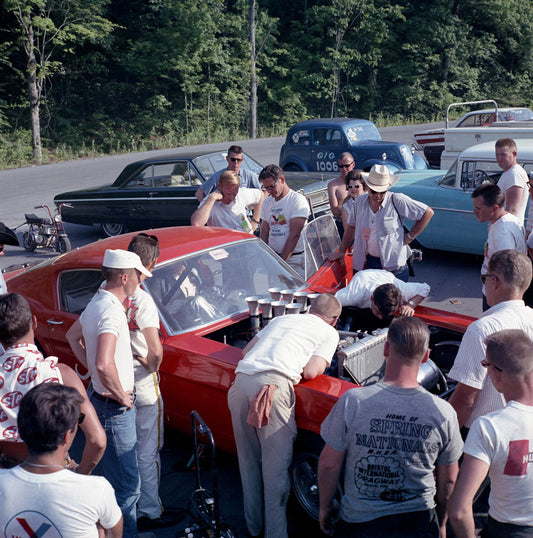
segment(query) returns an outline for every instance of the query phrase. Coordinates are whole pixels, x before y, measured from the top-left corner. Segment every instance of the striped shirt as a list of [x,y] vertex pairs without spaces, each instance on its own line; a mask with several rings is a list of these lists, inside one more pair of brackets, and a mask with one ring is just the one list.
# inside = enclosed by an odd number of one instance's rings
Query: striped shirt
[[481,361],[485,359],[485,338],[493,333],[507,329],[521,329],[533,340],[533,309],[526,306],[522,300],[511,300],[499,303],[488,310],[477,320],[469,326],[463,338],[453,366],[449,373],[449,377],[463,384],[476,389],[480,391],[471,415],[464,425],[469,428],[474,420],[478,417],[502,408],[506,405],[503,395],[496,390],[487,374],[487,370],[481,365]]

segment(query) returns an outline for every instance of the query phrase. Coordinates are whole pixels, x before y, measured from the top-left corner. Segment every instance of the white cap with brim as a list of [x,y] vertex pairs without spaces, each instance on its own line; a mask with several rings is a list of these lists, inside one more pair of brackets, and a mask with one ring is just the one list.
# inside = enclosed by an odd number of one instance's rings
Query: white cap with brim
[[375,164],[371,169],[369,173],[365,175],[365,180],[368,187],[374,191],[379,192],[385,192],[400,180],[399,175],[391,174],[387,166],[385,165],[379,165]]
[[121,249],[113,250],[108,249],[105,252],[103,263],[103,267],[121,269],[136,269],[146,276],[151,278],[152,273],[145,268],[139,256],[135,253]]

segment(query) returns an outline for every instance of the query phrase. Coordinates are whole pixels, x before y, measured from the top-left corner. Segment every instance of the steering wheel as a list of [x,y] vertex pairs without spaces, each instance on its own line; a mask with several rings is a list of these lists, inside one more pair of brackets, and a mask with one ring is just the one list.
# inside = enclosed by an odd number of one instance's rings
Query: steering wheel
[[474,181],[474,187],[478,186],[482,183],[486,181],[491,181],[490,177],[489,176],[485,171],[478,169],[474,171],[473,179]]

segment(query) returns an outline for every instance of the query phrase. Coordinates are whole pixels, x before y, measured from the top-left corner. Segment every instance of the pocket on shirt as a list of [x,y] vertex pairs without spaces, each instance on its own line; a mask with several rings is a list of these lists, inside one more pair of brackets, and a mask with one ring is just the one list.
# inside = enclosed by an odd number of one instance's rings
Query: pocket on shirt
[[397,218],[395,217],[385,217],[384,220],[384,231],[386,235],[397,233],[399,228],[400,228],[400,224]]

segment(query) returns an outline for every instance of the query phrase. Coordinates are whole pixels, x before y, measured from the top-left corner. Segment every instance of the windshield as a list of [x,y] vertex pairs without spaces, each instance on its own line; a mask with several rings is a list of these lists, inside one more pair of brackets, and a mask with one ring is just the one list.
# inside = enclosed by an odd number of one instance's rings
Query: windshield
[[381,141],[382,139],[380,134],[377,128],[371,123],[363,124],[351,125],[346,128],[345,132],[348,139],[351,145],[362,140],[372,140]]
[[[207,179],[213,174],[218,171],[227,168],[228,164],[226,160],[226,152],[214,152],[197,157],[192,160],[203,176]],[[244,152],[241,168],[249,170],[258,173],[262,170],[262,166],[248,155]]]
[[456,160],[446,173],[443,178],[439,181],[439,186],[454,187],[455,185],[455,180],[457,167],[457,163],[458,161]]
[[218,247],[189,256],[176,259],[158,266],[153,270],[153,277],[145,281],[144,285],[157,304],[161,318],[169,334],[176,334],[209,325],[234,315],[249,310],[245,298],[249,296],[270,296],[268,289],[274,287],[286,289],[299,290],[306,288],[308,284],[258,239],[251,239]]
[[506,111],[502,111],[500,115],[504,118],[504,121],[528,121],[533,120],[533,112],[528,108],[521,108],[519,109],[510,110]]

